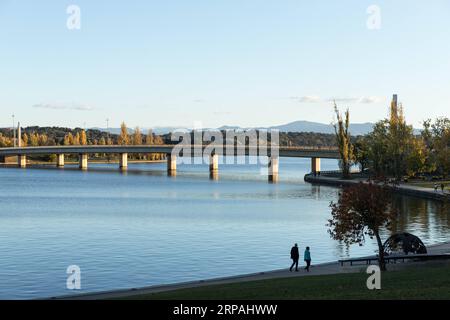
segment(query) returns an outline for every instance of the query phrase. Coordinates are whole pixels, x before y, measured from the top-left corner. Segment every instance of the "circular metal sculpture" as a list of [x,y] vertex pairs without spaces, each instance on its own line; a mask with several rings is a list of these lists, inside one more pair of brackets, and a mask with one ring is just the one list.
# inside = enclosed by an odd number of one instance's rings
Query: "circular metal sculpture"
[[389,255],[396,254],[403,254],[408,255],[409,253],[414,254],[426,254],[427,252],[426,246],[423,243],[418,237],[409,233],[400,233],[392,236],[385,242],[383,246],[385,254]]

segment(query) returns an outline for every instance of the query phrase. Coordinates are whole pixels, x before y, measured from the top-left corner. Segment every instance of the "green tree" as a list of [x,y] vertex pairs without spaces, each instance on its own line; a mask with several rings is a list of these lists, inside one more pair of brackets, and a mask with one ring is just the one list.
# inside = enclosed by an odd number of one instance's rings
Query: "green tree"
[[426,161],[426,165],[430,172],[436,172],[446,177],[450,171],[450,119],[446,118],[437,118],[434,123],[430,120],[424,121],[424,129],[422,132],[422,136],[427,150]]
[[368,140],[366,136],[361,136],[356,139],[356,140],[353,145],[354,145],[354,158],[356,163],[359,164],[361,172],[364,172],[369,166],[370,161]]

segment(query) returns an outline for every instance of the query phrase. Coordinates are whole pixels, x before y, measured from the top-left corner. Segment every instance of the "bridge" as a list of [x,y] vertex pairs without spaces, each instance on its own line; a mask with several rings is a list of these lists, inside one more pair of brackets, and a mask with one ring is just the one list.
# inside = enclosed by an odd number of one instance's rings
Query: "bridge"
[[167,164],[167,170],[169,175],[175,175],[177,167],[177,156],[203,156],[203,154],[209,154],[209,165],[211,175],[217,174],[219,167],[219,156],[223,155],[230,156],[265,156],[269,157],[268,166],[269,169],[268,174],[271,181],[277,180],[279,169],[279,157],[311,158],[311,172],[321,172],[320,166],[322,158],[331,159],[341,159],[337,148],[311,147],[290,147],[268,146],[251,147],[247,146],[227,146],[210,144],[210,145],[179,145],[102,145],[56,146],[26,147],[14,148],[0,148],[0,161],[6,162],[6,158],[17,157],[17,166],[21,168],[27,168],[27,156],[46,155],[56,155],[56,166],[60,168],[64,167],[65,163],[65,155],[73,154],[78,155],[80,169],[85,170],[88,168],[88,163],[89,155],[96,154],[110,154],[119,155],[119,165],[121,170],[128,170],[128,154],[148,154],[155,153],[166,154]]

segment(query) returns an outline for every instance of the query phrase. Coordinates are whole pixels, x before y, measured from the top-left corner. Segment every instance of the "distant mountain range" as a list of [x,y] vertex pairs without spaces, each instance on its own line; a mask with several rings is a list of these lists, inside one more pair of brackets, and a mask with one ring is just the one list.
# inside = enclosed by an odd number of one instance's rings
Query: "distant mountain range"
[[[289,123],[283,125],[268,127],[247,128],[236,126],[223,126],[216,129],[223,130],[237,130],[260,129],[276,129],[282,132],[309,132],[330,134],[334,134],[334,127],[330,124],[325,124],[316,122],[304,121],[297,121]],[[355,123],[350,125],[350,131],[352,135],[363,135],[371,132],[375,123]],[[156,127],[152,129],[153,133],[160,135],[161,134],[166,134],[180,129],[187,130],[192,130],[188,128],[172,127]],[[104,131],[108,131],[114,134],[120,134],[120,128],[110,128],[107,130],[104,128],[92,128]],[[141,128],[142,132],[146,133],[149,128]],[[133,129],[129,129],[129,133],[133,133]],[[421,131],[416,129],[416,134]]]
[[[335,132],[334,127],[330,124],[326,124],[314,122],[304,121],[296,121],[283,125],[271,127],[271,129],[277,129],[282,132],[310,132],[331,134]],[[363,135],[368,133],[372,131],[374,123],[355,123],[350,125],[350,132],[354,135]]]

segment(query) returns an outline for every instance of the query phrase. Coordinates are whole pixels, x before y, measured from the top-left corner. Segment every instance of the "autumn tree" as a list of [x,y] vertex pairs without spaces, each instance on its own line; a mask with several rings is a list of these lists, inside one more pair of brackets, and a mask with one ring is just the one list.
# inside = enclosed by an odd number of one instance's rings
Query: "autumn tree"
[[24,147],[28,146],[29,141],[29,137],[28,137],[27,133],[24,133],[22,136],[22,146]]
[[86,145],[88,144],[87,137],[85,130],[82,130],[80,134],[80,144],[82,145]]
[[388,138],[387,151],[390,158],[390,164],[389,168],[391,169],[389,173],[400,179],[403,174],[406,174],[407,170],[407,164],[406,159],[410,150],[408,150],[413,139],[413,127],[407,125],[404,117],[403,106],[397,103],[397,99],[395,95],[391,103],[388,131]]
[[154,143],[153,134],[152,130],[150,129],[149,129],[147,134],[146,137],[146,145],[152,145]]
[[128,130],[126,125],[125,122],[122,122],[121,127],[121,131],[118,140],[118,144],[121,145],[128,145],[129,143],[129,139]]
[[64,143],[66,145],[73,145],[74,138],[72,133],[70,132],[65,136]]
[[106,145],[106,141],[104,137],[101,137],[99,141],[98,140],[98,145]]
[[329,233],[332,238],[336,240],[341,241],[348,245],[355,244],[363,245],[367,237],[376,238],[378,249],[378,259],[381,270],[385,270],[385,262],[383,245],[380,234],[381,229],[388,228],[391,222],[395,217],[395,212],[392,205],[391,194],[387,186],[381,186],[372,182],[365,183],[361,182],[359,184],[344,188],[341,192],[337,203],[333,202],[330,203],[332,219],[328,220]]
[[73,138],[73,145],[80,145],[81,140],[80,142],[80,140],[81,136],[80,138],[80,134],[78,131]]
[[153,144],[158,145],[163,145],[164,143],[164,142],[161,136],[157,135],[155,136],[154,136],[153,140]]
[[0,134],[0,147],[10,147],[11,145],[11,141],[8,137],[4,136],[1,132]]
[[340,165],[343,172],[343,176],[347,179],[350,175],[350,169],[354,158],[353,151],[353,146],[351,142],[351,136],[349,130],[350,121],[349,118],[349,110],[347,109],[345,113],[345,120],[342,116],[337,107],[336,103],[334,103],[334,107],[337,121],[334,125],[335,132],[340,156]]
[[31,132],[30,139],[30,145],[33,146],[39,146],[39,137],[37,133],[33,132],[32,134]]
[[136,127],[132,137],[132,141],[133,145],[141,145],[142,143],[142,135],[139,127]]

